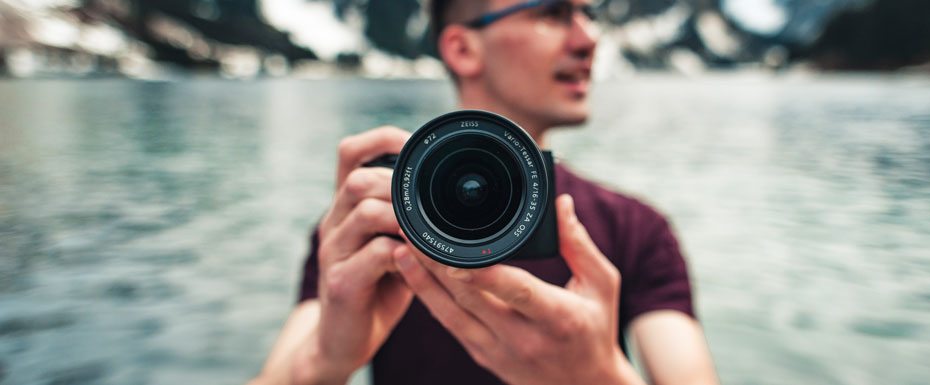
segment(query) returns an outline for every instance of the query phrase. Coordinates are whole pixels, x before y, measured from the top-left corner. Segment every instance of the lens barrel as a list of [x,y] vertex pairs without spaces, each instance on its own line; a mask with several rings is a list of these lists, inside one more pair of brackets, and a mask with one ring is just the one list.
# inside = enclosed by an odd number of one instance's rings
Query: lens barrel
[[495,264],[512,256],[523,248],[540,223],[550,202],[550,172],[542,154],[528,134],[516,124],[500,115],[478,110],[464,110],[445,114],[425,124],[412,135],[398,156],[392,183],[392,199],[397,220],[410,242],[426,255],[441,263],[457,267],[474,268]]

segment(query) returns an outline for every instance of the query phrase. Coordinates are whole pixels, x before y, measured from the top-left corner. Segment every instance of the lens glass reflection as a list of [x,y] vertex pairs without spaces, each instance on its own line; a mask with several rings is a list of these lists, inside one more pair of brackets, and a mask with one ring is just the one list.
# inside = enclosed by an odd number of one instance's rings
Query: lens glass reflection
[[420,195],[423,200],[424,215],[440,231],[449,236],[466,241],[477,241],[495,235],[506,227],[517,213],[523,191],[520,166],[515,159],[500,142],[484,135],[472,135],[464,134],[442,143],[426,156],[420,175]]

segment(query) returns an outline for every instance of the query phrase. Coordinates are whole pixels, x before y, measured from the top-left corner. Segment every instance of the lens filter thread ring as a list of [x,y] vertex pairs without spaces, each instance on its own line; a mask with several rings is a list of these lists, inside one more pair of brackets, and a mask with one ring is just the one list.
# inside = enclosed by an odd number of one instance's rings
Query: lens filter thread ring
[[[420,127],[410,138],[399,155],[392,182],[392,200],[399,225],[411,243],[427,256],[443,264],[467,268],[483,267],[503,261],[518,252],[529,239],[540,222],[549,198],[549,173],[541,153],[529,135],[516,124],[500,115],[478,110],[464,110],[449,113],[438,117]],[[517,178],[523,186],[518,197],[510,197],[517,205],[512,216],[501,230],[486,239],[468,240],[450,236],[439,230],[423,206],[422,190],[433,186],[421,186],[423,174],[436,171],[422,167],[432,150],[446,147],[442,143],[493,143],[500,143],[502,150],[515,160],[516,169],[505,168],[517,177],[507,178],[508,184]],[[432,176],[427,181],[436,179]]]

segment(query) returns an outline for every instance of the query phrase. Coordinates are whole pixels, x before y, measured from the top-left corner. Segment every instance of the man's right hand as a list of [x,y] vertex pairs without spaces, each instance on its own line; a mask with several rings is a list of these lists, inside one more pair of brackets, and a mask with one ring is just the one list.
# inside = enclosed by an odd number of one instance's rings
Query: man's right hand
[[[390,188],[392,171],[382,167],[362,167],[363,163],[370,161],[384,154],[400,152],[410,133],[395,127],[381,127],[358,135],[347,137],[340,142],[335,197],[332,205],[319,225],[319,295],[318,304],[304,303],[292,313],[273,349],[260,380],[300,384],[344,384],[352,373],[370,360],[404,314],[412,299],[412,294],[398,275],[391,254],[397,247],[406,247],[403,243],[380,234],[398,234],[399,228],[392,209]],[[316,327],[301,327],[301,323],[315,323]],[[295,345],[292,339],[300,339],[300,345]]]
[[293,372],[298,383],[303,380],[344,383],[351,373],[369,361],[405,312],[412,299],[412,294],[397,274],[392,259],[392,251],[404,244],[380,234],[398,234],[399,228],[393,210],[390,188],[392,171],[381,167],[361,167],[361,165],[386,153],[399,153],[411,133],[392,127],[382,127],[377,129],[343,139],[339,145],[336,193],[333,205],[320,224],[319,268],[320,273],[319,296],[321,303],[319,326],[302,360],[299,355]]

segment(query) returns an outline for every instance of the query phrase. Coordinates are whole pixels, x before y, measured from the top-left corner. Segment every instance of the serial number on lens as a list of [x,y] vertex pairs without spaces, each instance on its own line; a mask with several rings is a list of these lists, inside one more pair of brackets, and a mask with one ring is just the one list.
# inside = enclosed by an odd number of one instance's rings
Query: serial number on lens
[[444,244],[437,239],[431,236],[427,232],[423,232],[421,236],[423,240],[432,246],[441,251],[451,254],[454,252],[454,249],[448,245]]

